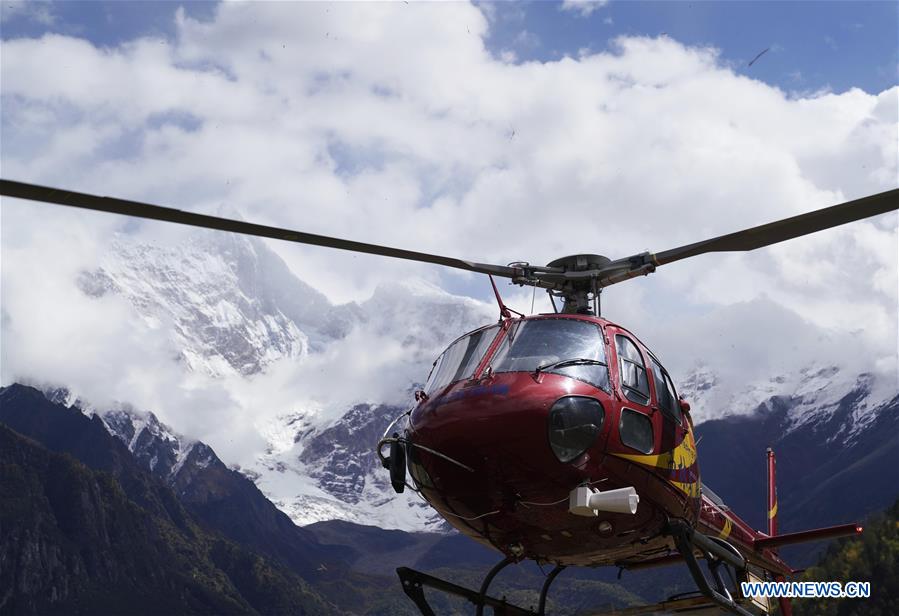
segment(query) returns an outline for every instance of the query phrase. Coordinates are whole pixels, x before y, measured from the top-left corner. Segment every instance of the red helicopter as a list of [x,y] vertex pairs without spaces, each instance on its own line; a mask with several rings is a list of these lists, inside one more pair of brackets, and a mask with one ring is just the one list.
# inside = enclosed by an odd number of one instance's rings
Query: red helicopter
[[[782,580],[796,572],[777,555],[780,546],[862,533],[861,525],[849,524],[778,535],[774,453],[768,449],[768,527],[764,533],[752,529],[701,482],[689,403],[681,398],[660,360],[631,331],[600,317],[599,300],[602,288],[655,271],[661,265],[706,253],[748,251],[832,227],[899,209],[899,189],[893,190],[658,253],[643,253],[615,260],[591,254],[560,258],[543,267],[521,262],[498,266],[271,227],[134,202],[0,179],[0,195],[441,265],[490,275],[500,311],[500,321],[465,334],[452,343],[434,363],[424,389],[415,393],[416,405],[390,425],[376,448],[397,492],[413,489],[456,529],[504,555],[475,591],[405,567],[397,569],[403,589],[425,616],[434,614],[422,590],[427,586],[471,600],[480,616],[488,606],[497,614],[525,615],[535,613],[487,595],[492,580],[505,566],[527,559],[555,565],[542,587],[536,614],[544,614],[550,584],[567,566],[615,566],[628,570],[685,562],[699,590],[695,595],[612,613],[637,614],[713,607],[745,616],[772,611],[766,599],[741,596],[738,581]],[[527,317],[504,306],[492,276],[548,290],[555,312]],[[779,599],[783,615],[792,613],[788,599]],[[706,560],[708,574],[700,567],[699,558]]]

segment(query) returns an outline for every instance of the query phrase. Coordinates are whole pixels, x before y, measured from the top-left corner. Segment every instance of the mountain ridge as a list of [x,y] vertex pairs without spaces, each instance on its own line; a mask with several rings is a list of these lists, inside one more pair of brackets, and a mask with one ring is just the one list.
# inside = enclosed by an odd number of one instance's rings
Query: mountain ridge
[[[41,393],[17,385],[0,390],[0,410],[3,414],[0,430],[0,503],[0,584],[5,590],[0,601],[0,613],[113,613],[128,605],[130,614],[181,613],[323,613],[333,610],[296,574],[200,526],[168,490],[121,459],[115,438],[97,432],[98,422],[75,414],[65,415],[66,408],[52,403],[54,418],[67,426],[74,442],[68,447],[57,430],[41,431],[42,420],[48,415],[40,410]],[[8,427],[10,421],[37,433],[58,448],[56,452]],[[83,463],[65,449],[78,453],[109,470],[101,470]],[[37,412],[23,413],[23,407]]]

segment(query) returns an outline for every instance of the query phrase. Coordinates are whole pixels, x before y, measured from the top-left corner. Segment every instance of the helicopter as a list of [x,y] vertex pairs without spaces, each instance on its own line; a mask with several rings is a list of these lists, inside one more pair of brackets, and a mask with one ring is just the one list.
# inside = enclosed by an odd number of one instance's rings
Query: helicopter
[[[777,553],[782,546],[843,536],[858,536],[864,528],[852,523],[779,535],[775,453],[767,450],[767,527],[763,533],[752,528],[701,481],[690,403],[678,395],[672,379],[658,358],[632,331],[601,316],[600,293],[608,286],[652,273],[665,264],[710,253],[748,251],[899,209],[899,188],[657,253],[646,252],[614,260],[594,253],[567,256],[540,267],[521,261],[501,266],[238,221],[139,202],[88,194],[2,179],[0,195],[29,200],[446,266],[489,276],[500,314],[498,321],[459,336],[434,362],[425,386],[414,393],[415,405],[389,425],[375,448],[396,492],[413,489],[455,529],[502,554],[502,560],[488,572],[477,591],[404,567],[396,569],[404,592],[425,616],[434,615],[423,589],[429,587],[465,598],[475,605],[478,616],[489,606],[497,614],[544,614],[549,588],[567,567],[617,566],[622,571],[685,563],[698,591],[660,603],[611,612],[619,615],[714,608],[743,616],[771,613],[773,605],[767,598],[742,596],[739,581],[781,581],[796,573]],[[541,587],[536,613],[488,595],[491,582],[504,567],[527,559],[554,566]],[[504,304],[493,277],[509,278],[513,284],[539,287],[548,291],[554,312],[534,315],[519,314]],[[789,599],[779,598],[781,613],[791,615]]]

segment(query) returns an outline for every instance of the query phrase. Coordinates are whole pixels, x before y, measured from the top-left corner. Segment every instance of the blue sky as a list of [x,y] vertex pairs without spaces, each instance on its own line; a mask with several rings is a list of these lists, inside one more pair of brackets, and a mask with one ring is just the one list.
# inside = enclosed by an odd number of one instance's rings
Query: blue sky
[[[806,92],[827,89],[839,93],[855,86],[874,94],[896,85],[899,60],[899,2],[740,2],[611,2],[597,7],[587,16],[553,2],[479,3],[492,18],[487,44],[494,53],[513,51],[517,61],[545,61],[578,54],[581,50],[602,51],[617,35],[667,35],[687,45],[710,45],[720,49],[724,60],[738,72],[789,91]],[[212,18],[216,2],[163,2],[155,1],[105,2],[32,2],[29,11],[23,11],[4,0],[2,39],[37,36],[49,31],[87,38],[99,46],[114,46],[141,36],[174,36],[174,12],[182,6],[188,15],[199,19]],[[769,50],[751,66],[747,64],[765,49]]]
[[[724,59],[732,64],[737,71],[789,90],[816,90],[828,87],[838,93],[856,85],[869,92],[880,92],[896,83],[898,3],[892,2],[699,2],[612,2],[595,10],[588,17],[580,17],[552,3],[531,3],[523,7],[498,5],[500,13],[512,12],[511,18],[501,19],[491,41],[500,47],[513,46],[521,59],[547,59],[577,52],[581,47],[597,51],[617,35],[667,35],[687,45],[711,45],[721,50]],[[536,34],[530,45],[522,44],[521,29]],[[749,68],[748,63],[764,49],[771,49]]]

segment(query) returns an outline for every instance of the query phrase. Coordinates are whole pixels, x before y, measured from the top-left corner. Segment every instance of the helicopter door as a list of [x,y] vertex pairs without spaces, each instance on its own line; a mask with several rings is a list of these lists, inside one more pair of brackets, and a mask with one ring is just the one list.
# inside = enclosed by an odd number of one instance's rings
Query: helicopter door
[[644,454],[651,454],[657,452],[657,436],[661,427],[657,415],[653,410],[650,386],[650,378],[643,355],[634,341],[624,333],[615,333],[615,348],[617,357],[618,385],[623,398],[623,403],[619,423],[619,437],[623,445]]

